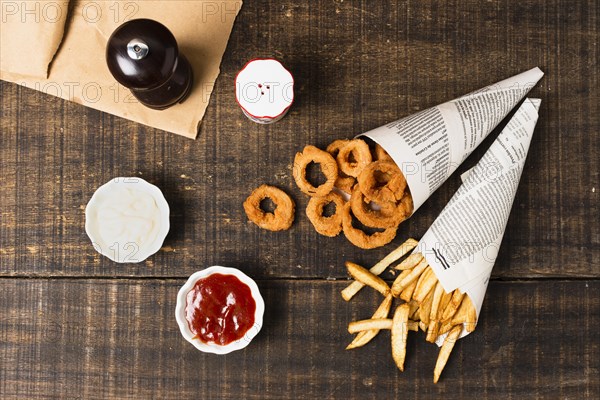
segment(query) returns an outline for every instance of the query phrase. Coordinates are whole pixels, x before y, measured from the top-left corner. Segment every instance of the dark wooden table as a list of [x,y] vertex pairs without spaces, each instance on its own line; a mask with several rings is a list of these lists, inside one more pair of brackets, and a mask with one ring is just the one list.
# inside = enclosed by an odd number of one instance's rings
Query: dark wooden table
[[[194,142],[5,82],[0,82],[0,399],[161,399],[392,398],[499,399],[546,398],[583,399],[600,397],[600,296],[599,161],[600,129],[599,67],[600,9],[597,1],[326,1],[246,1],[236,22],[198,139]],[[389,351],[389,335],[383,332],[367,347],[349,352],[343,349],[351,339],[345,328],[350,320],[368,317],[380,299],[366,290],[354,301],[346,304],[338,293],[346,284],[345,259],[371,265],[394,247],[365,251],[353,247],[342,237],[328,239],[318,236],[303,213],[308,200],[293,185],[290,168],[294,153],[309,143],[322,146],[337,138],[348,137],[502,79],[538,65],[547,74],[530,95],[542,98],[540,118],[476,332],[458,343],[439,384],[431,383],[438,348],[411,334],[405,373],[396,370]],[[265,323],[259,336],[244,350],[221,356],[199,353],[181,337],[173,315],[177,290],[191,273],[211,265],[237,266],[256,279],[266,301]],[[116,176],[140,176],[162,188],[172,208],[172,227],[163,249],[144,263],[119,265],[95,253],[84,231],[84,207],[97,187]],[[250,57],[275,56],[295,73],[297,101],[288,116],[272,126],[256,125],[245,118],[236,104],[232,84],[236,72]],[[272,234],[248,223],[240,204],[252,189],[263,182],[280,186],[293,195],[299,212],[291,230]],[[410,236],[420,238],[461,183],[455,173],[399,231],[395,244]],[[497,130],[458,171],[475,164],[496,135]]]

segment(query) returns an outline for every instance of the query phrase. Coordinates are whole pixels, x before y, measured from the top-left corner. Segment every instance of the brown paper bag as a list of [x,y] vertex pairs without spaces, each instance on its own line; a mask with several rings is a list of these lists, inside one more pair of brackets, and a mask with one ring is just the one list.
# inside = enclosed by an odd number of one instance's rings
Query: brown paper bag
[[[196,138],[198,128],[206,109],[216,79],[219,73],[219,66],[235,19],[243,1],[235,0],[208,1],[200,0],[189,1],[185,0],[163,1],[146,0],[140,1],[103,1],[73,0],[62,43],[51,64],[47,79],[26,77],[24,65],[16,66],[18,73],[12,70],[0,70],[0,78],[150,126],[179,134],[191,138]],[[149,109],[138,103],[129,90],[118,84],[108,70],[105,60],[105,49],[108,38],[117,27],[125,21],[138,18],[147,18],[156,20],[169,28],[177,39],[180,50],[188,59],[194,71],[194,84],[191,94],[185,102],[161,111]],[[27,35],[33,36],[38,34],[38,28],[32,28]],[[12,44],[13,48],[20,48],[26,44]],[[17,36],[14,40],[23,39]]]

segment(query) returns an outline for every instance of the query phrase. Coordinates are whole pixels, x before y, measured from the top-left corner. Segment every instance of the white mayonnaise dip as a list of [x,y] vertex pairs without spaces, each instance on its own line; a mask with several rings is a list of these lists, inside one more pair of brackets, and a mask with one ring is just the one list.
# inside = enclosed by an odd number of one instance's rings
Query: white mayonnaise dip
[[[98,189],[88,204],[86,211],[86,230],[98,252],[118,262],[139,262],[156,252],[160,247],[168,230],[168,207],[161,192],[157,188],[138,178],[117,178]],[[118,181],[121,179],[136,179],[133,181]],[[166,205],[166,231],[164,210]],[[161,198],[157,200],[157,192]]]

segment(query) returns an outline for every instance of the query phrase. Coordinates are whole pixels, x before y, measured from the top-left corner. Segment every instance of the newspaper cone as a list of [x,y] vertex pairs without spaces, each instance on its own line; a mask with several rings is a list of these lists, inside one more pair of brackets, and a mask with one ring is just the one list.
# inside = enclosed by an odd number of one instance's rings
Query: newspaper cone
[[443,104],[425,110],[362,134],[372,139],[386,150],[403,172],[412,195],[415,212],[429,197],[455,170],[523,98],[544,74],[538,67],[525,72]]
[[[463,175],[464,182],[422,238],[417,248],[421,251],[447,293],[456,289],[467,293],[479,314],[491,272],[497,256],[518,186],[533,133],[538,117],[538,111],[541,99],[526,99],[483,157],[474,168]],[[440,346],[442,337],[437,339]],[[462,335],[469,334],[464,331]]]

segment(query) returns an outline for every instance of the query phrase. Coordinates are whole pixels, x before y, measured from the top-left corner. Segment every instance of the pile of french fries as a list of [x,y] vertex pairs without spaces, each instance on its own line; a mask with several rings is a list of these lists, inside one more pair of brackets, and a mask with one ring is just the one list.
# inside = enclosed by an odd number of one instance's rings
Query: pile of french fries
[[[352,262],[346,262],[346,267],[351,277],[355,280],[341,292],[343,299],[349,301],[365,286],[369,286],[383,295],[384,299],[370,319],[350,322],[347,331],[357,336],[345,349],[352,349],[364,346],[376,336],[380,330],[391,330],[391,339],[392,357],[400,371],[404,371],[404,364],[408,331],[416,331],[420,329],[426,333],[426,341],[434,343],[440,335],[447,334],[441,347],[435,367],[433,382],[437,383],[455,343],[465,328],[467,332],[472,332],[475,328],[477,321],[476,311],[469,297],[462,293],[457,289],[447,294],[432,269],[420,252],[414,252],[393,268],[392,272],[401,271],[390,287],[380,276],[387,268],[413,250],[419,243],[413,239],[409,239],[368,270]],[[399,299],[403,302],[395,308],[392,318],[388,318],[394,298]]]

